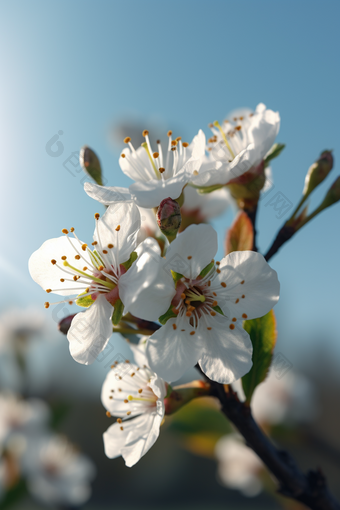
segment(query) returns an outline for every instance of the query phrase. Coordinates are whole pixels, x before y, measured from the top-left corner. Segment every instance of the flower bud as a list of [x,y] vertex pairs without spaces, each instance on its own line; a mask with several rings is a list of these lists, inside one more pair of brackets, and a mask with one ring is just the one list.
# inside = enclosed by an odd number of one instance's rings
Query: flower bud
[[58,323],[58,327],[59,331],[65,335],[67,335],[71,325],[71,323],[76,314],[73,314],[68,316],[63,319]]
[[181,216],[180,207],[178,203],[174,200],[170,198],[165,198],[160,204],[157,213],[157,222],[159,227],[162,232],[170,241],[175,237],[181,224]]
[[320,207],[320,208],[324,209],[332,205],[340,200],[340,177],[339,175],[327,193]]
[[201,397],[210,395],[211,387],[210,389],[210,384],[200,380],[197,380],[177,387],[173,389],[168,390],[169,393],[164,400],[165,410],[166,415],[172,414],[178,410],[193,399]]
[[333,157],[331,151],[326,150],[322,152],[318,160],[314,163],[313,163],[309,169],[305,179],[305,184],[303,192],[303,195],[308,196],[327,176],[331,170],[333,166]]
[[91,177],[98,185],[103,185],[102,176],[102,172],[100,163],[99,159],[94,151],[87,146],[84,146],[80,151],[79,160],[82,167],[85,173]]

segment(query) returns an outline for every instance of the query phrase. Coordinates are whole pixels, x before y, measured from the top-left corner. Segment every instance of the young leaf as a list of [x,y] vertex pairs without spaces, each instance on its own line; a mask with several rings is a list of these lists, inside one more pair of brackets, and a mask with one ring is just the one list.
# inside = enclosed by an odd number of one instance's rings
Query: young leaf
[[227,233],[226,242],[226,254],[236,251],[252,250],[253,246],[254,233],[252,224],[247,214],[242,211],[238,215]]
[[272,309],[270,312],[261,318],[245,321],[243,327],[249,333],[253,347],[253,355],[252,357],[253,365],[249,373],[246,374],[242,379],[242,385],[246,397],[246,401],[250,403],[254,390],[260,383],[264,381],[268,373],[269,368],[271,364],[273,352],[276,342],[277,337],[276,322],[274,311]]
[[115,300],[114,309],[112,317],[112,322],[114,325],[118,325],[122,318],[124,309],[124,306],[121,300],[119,299]]
[[91,296],[91,295],[85,297],[81,297],[86,294],[87,294],[85,290],[85,292],[80,294],[79,295],[76,300],[76,304],[79,306],[83,307],[87,307],[86,308],[90,306],[94,303],[94,301]]
[[285,147],[285,144],[281,144],[277,143],[273,145],[266,155],[264,159],[265,163],[265,166],[268,166],[270,161],[274,159],[279,156],[279,155]]
[[173,312],[172,307],[171,305],[168,310],[163,315],[158,318],[159,322],[163,325],[165,325],[167,321],[171,318],[177,317],[176,313]]

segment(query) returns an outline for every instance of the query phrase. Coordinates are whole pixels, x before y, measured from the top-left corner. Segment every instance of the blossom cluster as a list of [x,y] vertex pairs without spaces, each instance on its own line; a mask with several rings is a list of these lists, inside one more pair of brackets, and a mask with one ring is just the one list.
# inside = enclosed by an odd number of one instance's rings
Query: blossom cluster
[[[121,454],[129,466],[134,465],[156,440],[165,411],[165,403],[169,384],[181,378],[187,370],[196,366],[212,381],[228,385],[248,373],[252,366],[252,344],[248,333],[243,328],[243,321],[258,318],[268,313],[279,300],[279,284],[276,272],[270,267],[262,255],[254,251],[234,251],[217,261],[217,233],[207,221],[221,212],[230,202],[228,186],[247,173],[256,176],[263,171],[266,154],[272,147],[280,125],[280,115],[259,104],[255,112],[211,125],[212,137],[207,140],[201,129],[190,144],[169,132],[166,146],[157,140],[157,148],[151,147],[148,130],[143,132],[145,142],[136,150],[129,136],[124,140],[126,146],[118,161],[123,172],[135,181],[129,188],[107,187],[93,183],[85,183],[85,190],[88,195],[108,207],[103,215],[96,213],[93,241],[85,242],[78,237],[74,227],[63,228],[61,237],[47,240],[29,259],[30,276],[48,293],[57,294],[86,309],[74,316],[67,334],[71,355],[78,363],[91,364],[106,347],[114,330],[121,331],[127,318],[157,324],[145,342],[145,364],[114,365],[104,384],[102,398],[108,414],[119,418],[104,435],[105,451],[110,458]],[[46,300],[44,307],[48,308],[53,304]],[[158,211],[157,223],[154,213]]]

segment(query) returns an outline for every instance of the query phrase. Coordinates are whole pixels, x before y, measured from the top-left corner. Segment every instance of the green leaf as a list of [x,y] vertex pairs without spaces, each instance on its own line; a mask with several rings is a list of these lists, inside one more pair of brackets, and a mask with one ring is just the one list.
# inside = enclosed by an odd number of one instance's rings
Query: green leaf
[[222,315],[224,315],[222,310],[218,305],[212,308],[217,312]]
[[114,309],[112,317],[112,322],[114,325],[118,325],[122,318],[124,310],[124,306],[121,300],[119,299],[115,300]]
[[253,246],[253,242],[254,236],[253,227],[251,221],[246,213],[243,211],[238,214],[238,215],[228,231],[226,239],[226,255],[234,251],[239,251],[252,250]]
[[101,165],[98,157],[94,151],[85,145],[80,151],[80,158],[79,156],[80,163],[85,173],[91,177],[98,185],[103,185],[102,178],[102,174]]
[[283,144],[275,143],[268,152],[264,159],[265,165],[266,166],[268,166],[270,161],[278,157],[282,151],[285,147],[285,144]]
[[127,271],[130,268],[133,263],[137,258],[138,257],[137,252],[132,252],[130,256],[129,260],[123,263],[122,264]]
[[212,262],[206,266],[201,272],[199,276],[203,277],[202,278],[207,275],[212,268],[213,268],[215,263],[213,262]]
[[175,283],[183,277],[183,275],[174,271],[171,270],[172,276]]
[[245,321],[243,325],[244,329],[249,333],[253,347],[253,355],[252,357],[253,365],[249,373],[242,378],[242,383],[247,402],[250,403],[254,390],[260,383],[264,381],[268,373],[269,368],[271,364],[273,352],[276,342],[277,337],[276,322],[274,311],[272,309],[270,312],[261,318]]
[[86,308],[90,306],[94,303],[94,301],[91,296],[81,297],[82,295],[87,294],[86,291],[83,293],[79,294],[78,298],[77,296],[76,303],[77,305],[82,307],[86,307]]
[[167,312],[158,318],[159,322],[163,325],[165,325],[167,321],[171,318],[177,317],[177,315],[173,312],[172,307],[172,306],[170,306]]

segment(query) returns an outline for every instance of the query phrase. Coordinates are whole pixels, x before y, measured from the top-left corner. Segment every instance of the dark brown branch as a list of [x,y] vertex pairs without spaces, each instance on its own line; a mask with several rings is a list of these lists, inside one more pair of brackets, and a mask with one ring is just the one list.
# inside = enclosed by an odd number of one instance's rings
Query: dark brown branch
[[244,211],[247,215],[251,222],[253,229],[253,246],[252,250],[256,252],[258,251],[258,249],[256,245],[256,237],[257,233],[256,228],[256,224],[257,206],[258,208],[257,203],[255,206],[250,208],[244,207],[243,209]]
[[276,254],[283,244],[287,242],[293,236],[295,232],[295,228],[293,227],[288,226],[284,225],[280,230],[264,258],[265,258],[267,262],[272,256]]
[[312,510],[340,510],[340,506],[330,493],[327,487],[326,479],[320,470],[316,471],[310,471],[306,475],[299,469],[294,460],[287,452],[279,450],[275,447],[253,419],[250,407],[239,401],[237,395],[231,390],[226,394],[223,385],[210,380],[212,395],[218,398],[222,406],[221,410],[237,429],[244,438],[247,444],[259,457],[269,470],[276,477],[278,484],[278,492],[285,496],[304,504]]

